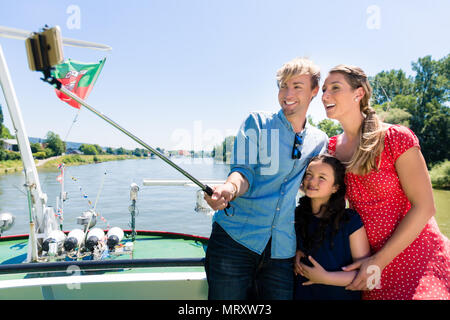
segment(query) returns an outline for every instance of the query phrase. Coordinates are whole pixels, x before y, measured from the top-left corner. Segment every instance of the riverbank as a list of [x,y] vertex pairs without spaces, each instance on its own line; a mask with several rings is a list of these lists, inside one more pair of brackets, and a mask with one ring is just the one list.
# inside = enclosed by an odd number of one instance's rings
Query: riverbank
[[58,157],[42,164],[39,168],[57,168],[58,164],[63,163],[67,166],[83,165],[88,164],[95,163],[99,163],[109,161],[116,161],[130,159],[138,159],[138,157],[131,155],[113,155],[108,154],[104,155],[66,155]]
[[[107,154],[103,155],[70,155],[58,156],[40,160],[35,160],[36,168],[43,168],[47,169],[56,168],[58,164],[63,163],[67,166],[82,165],[110,161],[114,161],[130,159],[136,159],[143,158],[132,155],[116,155]],[[440,190],[449,190],[448,181],[448,171],[449,163],[447,160],[446,167],[447,171],[443,172],[439,167],[439,171],[433,169],[429,172],[431,179],[433,189]],[[23,164],[21,160],[7,160],[3,161],[0,161],[0,175],[17,172],[21,172],[23,169]],[[446,183],[442,183],[445,179]]]
[[[52,157],[47,159],[39,160],[35,160],[36,166],[38,168],[56,168],[58,164],[63,163],[68,166],[83,165],[93,163],[97,163],[109,161],[114,161],[130,159],[137,159],[140,158],[132,155],[112,155],[109,154],[105,155],[68,155]],[[23,164],[21,160],[7,160],[5,161],[0,161],[0,175],[5,174],[17,172],[21,172],[23,169]]]

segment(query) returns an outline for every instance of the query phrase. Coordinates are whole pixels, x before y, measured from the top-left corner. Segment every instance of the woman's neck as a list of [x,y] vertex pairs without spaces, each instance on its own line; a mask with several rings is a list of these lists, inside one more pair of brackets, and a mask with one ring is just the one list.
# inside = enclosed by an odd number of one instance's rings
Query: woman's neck
[[347,140],[352,141],[359,140],[360,130],[361,127],[364,119],[363,115],[359,112],[357,113],[351,114],[347,114],[345,118],[343,119],[339,119],[339,121],[344,131],[344,135],[346,136]]

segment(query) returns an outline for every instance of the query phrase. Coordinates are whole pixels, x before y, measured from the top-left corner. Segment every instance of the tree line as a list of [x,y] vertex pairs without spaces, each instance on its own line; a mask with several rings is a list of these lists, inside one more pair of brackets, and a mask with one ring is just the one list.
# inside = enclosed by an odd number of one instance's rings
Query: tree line
[[[64,154],[67,150],[66,142],[61,139],[59,135],[49,130],[42,144],[37,142],[29,144],[34,158],[37,159],[43,159]],[[145,149],[136,148],[133,150],[128,150],[122,147],[115,149],[109,147],[104,150],[97,144],[83,144],[77,149],[85,155],[100,155],[104,154],[119,155],[133,155],[139,157],[146,157],[152,155]],[[0,161],[11,160],[21,160],[20,153],[18,152],[6,150],[3,147],[3,143],[0,139]],[[0,138],[7,139],[14,139],[15,137],[11,135],[8,129],[3,124],[3,117],[2,108],[0,104]]]
[[[33,153],[33,156],[38,159],[61,155],[67,151],[67,146],[65,142],[61,140],[58,134],[50,131],[46,134],[46,138],[44,141],[45,148],[44,149],[40,143],[33,143],[30,145]],[[107,154],[114,155],[132,155],[140,157],[144,157],[149,155],[146,149],[135,148],[134,150],[128,150],[122,147],[115,149],[108,147],[104,150],[100,145],[96,144],[81,144],[78,150],[85,155],[103,155]]]

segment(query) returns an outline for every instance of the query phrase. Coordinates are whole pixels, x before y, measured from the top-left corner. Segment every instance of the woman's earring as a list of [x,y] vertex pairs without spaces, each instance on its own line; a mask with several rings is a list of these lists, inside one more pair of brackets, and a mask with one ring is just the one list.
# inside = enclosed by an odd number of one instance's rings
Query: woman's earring
[[354,98],[356,99],[353,101],[358,102],[358,98]]

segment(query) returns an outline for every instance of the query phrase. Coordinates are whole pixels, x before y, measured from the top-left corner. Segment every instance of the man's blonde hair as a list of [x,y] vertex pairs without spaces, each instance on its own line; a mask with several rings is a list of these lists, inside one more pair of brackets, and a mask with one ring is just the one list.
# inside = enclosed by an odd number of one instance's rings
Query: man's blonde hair
[[319,86],[320,78],[320,69],[312,60],[305,58],[294,58],[294,59],[286,63],[278,70],[276,75],[278,88],[280,84],[285,82],[294,76],[299,75],[309,74],[311,77],[311,90]]

